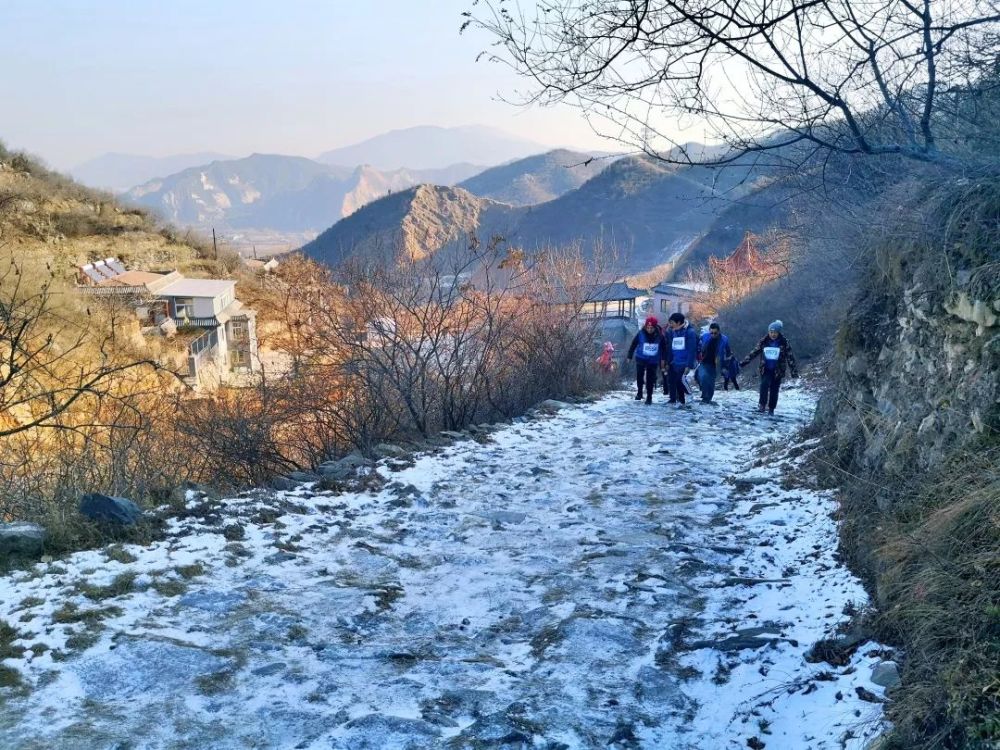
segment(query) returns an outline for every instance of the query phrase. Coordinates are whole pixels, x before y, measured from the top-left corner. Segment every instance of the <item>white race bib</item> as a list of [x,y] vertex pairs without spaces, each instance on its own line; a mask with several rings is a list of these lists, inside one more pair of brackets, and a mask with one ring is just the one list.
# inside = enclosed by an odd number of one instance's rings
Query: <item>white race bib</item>
[[642,347],[642,353],[644,356],[651,357],[658,355],[659,351],[659,343],[644,343]]
[[778,361],[780,354],[780,347],[766,347],[763,349],[763,353],[765,360],[772,361]]
[[684,337],[674,337],[672,340],[672,349],[675,351],[684,350],[686,342]]

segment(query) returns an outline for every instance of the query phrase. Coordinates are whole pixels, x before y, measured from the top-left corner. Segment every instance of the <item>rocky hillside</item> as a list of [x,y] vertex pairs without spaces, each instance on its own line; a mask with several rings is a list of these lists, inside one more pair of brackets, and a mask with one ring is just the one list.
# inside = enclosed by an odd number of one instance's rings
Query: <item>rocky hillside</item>
[[213,227],[223,231],[246,229],[265,229],[290,232],[319,231],[373,200],[423,182],[453,183],[478,172],[481,168],[468,164],[456,164],[444,169],[419,171],[402,169],[386,172],[365,165],[357,168],[332,166],[301,157],[256,154],[242,159],[222,161],[190,168],[164,178],[152,180],[127,192],[123,197],[128,201],[153,210],[170,222],[203,229]]
[[641,271],[663,263],[709,228],[721,211],[752,190],[759,175],[753,168],[735,166],[720,171],[701,167],[677,167],[642,157],[629,157],[616,162],[579,188],[555,200],[527,211],[518,227],[517,240],[526,246],[565,245],[580,241],[586,251],[593,252],[601,247],[617,251],[620,267],[627,272]]
[[536,205],[551,200],[579,187],[585,182],[601,172],[610,162],[605,159],[592,159],[590,155],[563,149],[558,149],[540,155],[532,156],[486,170],[462,182],[458,186],[476,195],[516,206]]
[[[722,170],[693,167],[679,168],[646,158],[630,157],[617,161],[586,182],[558,198],[539,205],[499,210],[494,203],[475,203],[465,191],[442,191],[434,194],[434,211],[399,211],[404,202],[394,197],[374,202],[352,217],[350,224],[336,225],[304,248],[309,255],[325,260],[343,256],[347,247],[358,252],[404,233],[403,220],[410,254],[426,255],[442,248],[442,240],[475,231],[481,239],[499,232],[513,245],[532,251],[547,247],[580,245],[586,256],[614,252],[616,268],[625,273],[643,271],[666,261],[707,231],[723,211],[754,190],[764,171],[748,166],[735,166]],[[459,223],[451,227],[444,225],[449,216],[461,217]]]
[[722,209],[708,228],[695,242],[688,247],[683,259],[677,266],[677,273],[682,275],[688,269],[695,269],[706,264],[710,256],[723,257],[738,247],[748,230],[760,236],[770,229],[777,227],[784,231],[794,228],[795,220],[793,213],[797,196],[795,188],[776,182],[762,187],[746,195],[741,199]]
[[463,189],[421,185],[374,202],[332,226],[303,248],[303,253],[334,266],[348,258],[422,258],[455,244],[464,245],[470,236],[486,232],[502,232],[516,225],[518,210],[505,204],[478,197]]
[[894,220],[873,245],[860,292],[839,332],[831,374],[832,388],[820,405],[816,420],[827,436],[834,481],[846,485],[842,495],[845,551],[866,574],[881,612],[875,623],[883,636],[899,643],[910,657],[903,664],[901,687],[893,695],[887,711],[896,729],[883,748],[991,748],[1000,746],[1000,693],[997,682],[1000,636],[1000,406],[1000,177],[956,180],[910,191],[909,203],[894,203]]
[[915,203],[935,221],[925,237],[878,246],[871,275],[867,277],[860,301],[851,311],[838,337],[834,379],[840,389],[826,400],[820,417],[836,430],[838,451],[859,468],[901,477],[934,469],[953,452],[1000,431],[1000,258],[996,250],[1000,232],[996,212],[1000,206],[1000,181],[982,180],[975,188],[979,195],[953,183],[926,192]]
[[0,202],[4,203],[0,216],[0,247],[20,260],[47,264],[56,276],[71,282],[76,265],[111,256],[121,258],[128,267],[156,269],[161,268],[195,269],[202,263],[196,246],[159,226],[144,212],[125,207],[105,194],[80,186],[19,155],[7,154],[0,146]]

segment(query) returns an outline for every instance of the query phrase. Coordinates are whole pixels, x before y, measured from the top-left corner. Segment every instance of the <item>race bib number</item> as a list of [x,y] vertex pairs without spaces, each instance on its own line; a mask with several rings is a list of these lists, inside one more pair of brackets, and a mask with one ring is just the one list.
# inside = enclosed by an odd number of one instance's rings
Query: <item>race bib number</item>
[[644,343],[642,347],[642,354],[647,357],[653,357],[659,354],[659,343]]
[[780,354],[780,347],[765,347],[763,350],[765,360],[770,361],[778,361]]
[[682,337],[676,337],[672,339],[672,348],[674,351],[685,350],[685,339]]

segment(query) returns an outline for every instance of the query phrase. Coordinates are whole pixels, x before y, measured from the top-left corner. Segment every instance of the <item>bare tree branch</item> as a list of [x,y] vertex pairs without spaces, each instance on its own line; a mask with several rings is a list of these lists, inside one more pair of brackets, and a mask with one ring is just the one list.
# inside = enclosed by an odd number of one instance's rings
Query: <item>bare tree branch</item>
[[[530,15],[513,0],[474,0],[463,27],[483,30],[494,39],[486,58],[511,67],[532,85],[519,99],[523,103],[569,103],[581,108],[595,130],[672,163],[730,164],[748,151],[772,151],[796,164],[801,163],[801,145],[848,154],[900,156],[911,160],[948,165],[960,161],[956,154],[941,147],[944,123],[937,113],[940,91],[970,90],[984,83],[997,58],[994,42],[1000,27],[1000,8],[995,0],[594,0],[538,0]],[[674,136],[682,120],[704,124],[717,149],[692,155]]]

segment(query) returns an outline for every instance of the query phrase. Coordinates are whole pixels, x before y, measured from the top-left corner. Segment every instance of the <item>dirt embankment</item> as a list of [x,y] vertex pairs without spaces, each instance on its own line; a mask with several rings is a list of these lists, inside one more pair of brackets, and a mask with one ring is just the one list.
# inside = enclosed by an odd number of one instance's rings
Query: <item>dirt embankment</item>
[[859,295],[838,335],[830,389],[817,411],[817,421],[827,436],[832,477],[843,487],[842,548],[869,580],[878,608],[873,620],[880,636],[901,646],[906,656],[900,685],[887,709],[896,730],[884,742],[884,748],[1000,748],[1000,512],[1000,190],[1000,177],[956,180],[927,189],[904,208],[875,244]]

